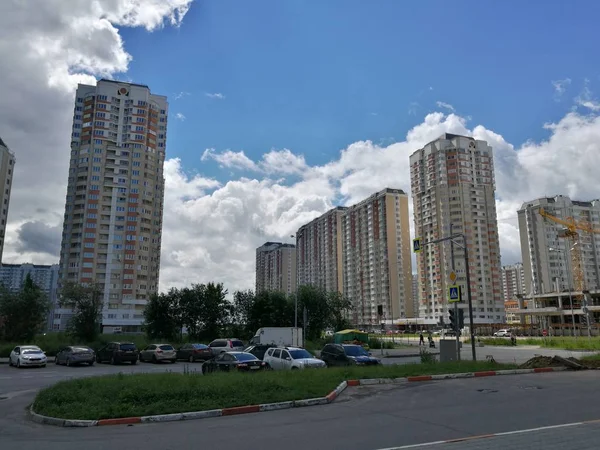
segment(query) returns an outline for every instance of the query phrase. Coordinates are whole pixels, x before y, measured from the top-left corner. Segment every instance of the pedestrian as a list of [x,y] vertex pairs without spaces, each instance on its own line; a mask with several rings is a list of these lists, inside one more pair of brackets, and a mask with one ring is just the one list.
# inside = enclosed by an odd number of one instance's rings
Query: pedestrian
[[424,338],[424,336],[422,331],[421,329],[419,336],[420,340],[419,342],[419,346],[424,345],[425,345]]

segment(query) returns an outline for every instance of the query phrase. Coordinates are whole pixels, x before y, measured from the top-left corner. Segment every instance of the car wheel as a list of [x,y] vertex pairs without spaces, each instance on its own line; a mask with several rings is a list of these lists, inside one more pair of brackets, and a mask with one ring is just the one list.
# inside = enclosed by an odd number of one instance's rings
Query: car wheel
[[193,363],[194,361],[194,357],[192,356],[191,355],[188,359],[189,363]]
[[136,365],[138,361],[136,360],[138,359],[135,359],[131,361],[132,366],[133,365]]
[[170,361],[172,364],[176,363],[176,361],[178,360],[174,359]]
[[46,364],[44,364],[40,367],[45,368],[46,366]]
[[89,366],[93,366],[94,365],[94,361],[93,360],[88,363]]

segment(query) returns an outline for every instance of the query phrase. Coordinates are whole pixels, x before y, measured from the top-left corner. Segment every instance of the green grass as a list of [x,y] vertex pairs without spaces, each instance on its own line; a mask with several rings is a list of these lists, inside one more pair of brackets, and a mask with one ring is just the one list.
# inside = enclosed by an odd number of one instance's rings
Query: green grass
[[482,362],[459,362],[382,366],[369,368],[351,367],[305,371],[269,372],[251,374],[229,373],[207,375],[174,373],[117,375],[85,378],[63,381],[39,392],[32,407],[38,414],[67,419],[83,419],[92,420],[207,410],[230,407],[294,400],[326,396],[343,380],[370,378],[392,378],[430,374],[453,373],[514,368],[517,366]]
[[[592,337],[590,340],[587,336],[575,337],[554,337],[517,339],[517,346],[528,345],[536,345],[545,348],[552,348],[568,350],[596,350],[600,351],[600,337]],[[477,338],[477,342],[481,342],[485,345],[496,346],[511,346],[511,342],[509,338],[503,338],[484,337],[480,338]],[[470,343],[470,339],[466,339],[465,343]]]
[[591,355],[586,355],[580,358],[581,360],[586,361],[600,361],[600,354],[589,354]]

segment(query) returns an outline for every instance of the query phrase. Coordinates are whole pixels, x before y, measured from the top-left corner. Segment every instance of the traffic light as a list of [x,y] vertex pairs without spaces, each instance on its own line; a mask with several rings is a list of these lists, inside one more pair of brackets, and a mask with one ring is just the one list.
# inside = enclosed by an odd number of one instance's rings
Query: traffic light
[[464,310],[462,309],[458,309],[458,329],[460,330],[464,328]]
[[456,330],[456,324],[457,316],[456,318],[454,309],[450,309],[449,312],[449,317],[451,328],[451,329]]

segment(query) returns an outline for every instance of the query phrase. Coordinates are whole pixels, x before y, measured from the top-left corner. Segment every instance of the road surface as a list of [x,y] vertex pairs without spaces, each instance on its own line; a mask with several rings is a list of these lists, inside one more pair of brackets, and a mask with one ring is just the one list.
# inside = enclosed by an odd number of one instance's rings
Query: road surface
[[[179,450],[203,448],[218,448],[222,450],[240,450],[240,439],[252,448],[297,450],[342,448],[346,450],[368,450],[387,449],[436,441],[600,419],[600,392],[597,388],[600,377],[600,371],[585,371],[467,379],[350,388],[334,403],[324,406],[183,422],[74,429],[45,426],[24,420],[26,406],[32,401],[35,392],[29,391],[12,393],[9,398],[0,401],[0,433],[3,449],[36,450],[80,450],[84,441],[86,450],[103,450],[110,447],[151,450]],[[568,450],[597,448],[600,431],[598,423],[497,437],[455,445],[431,446],[422,448],[461,449],[555,449]]]

